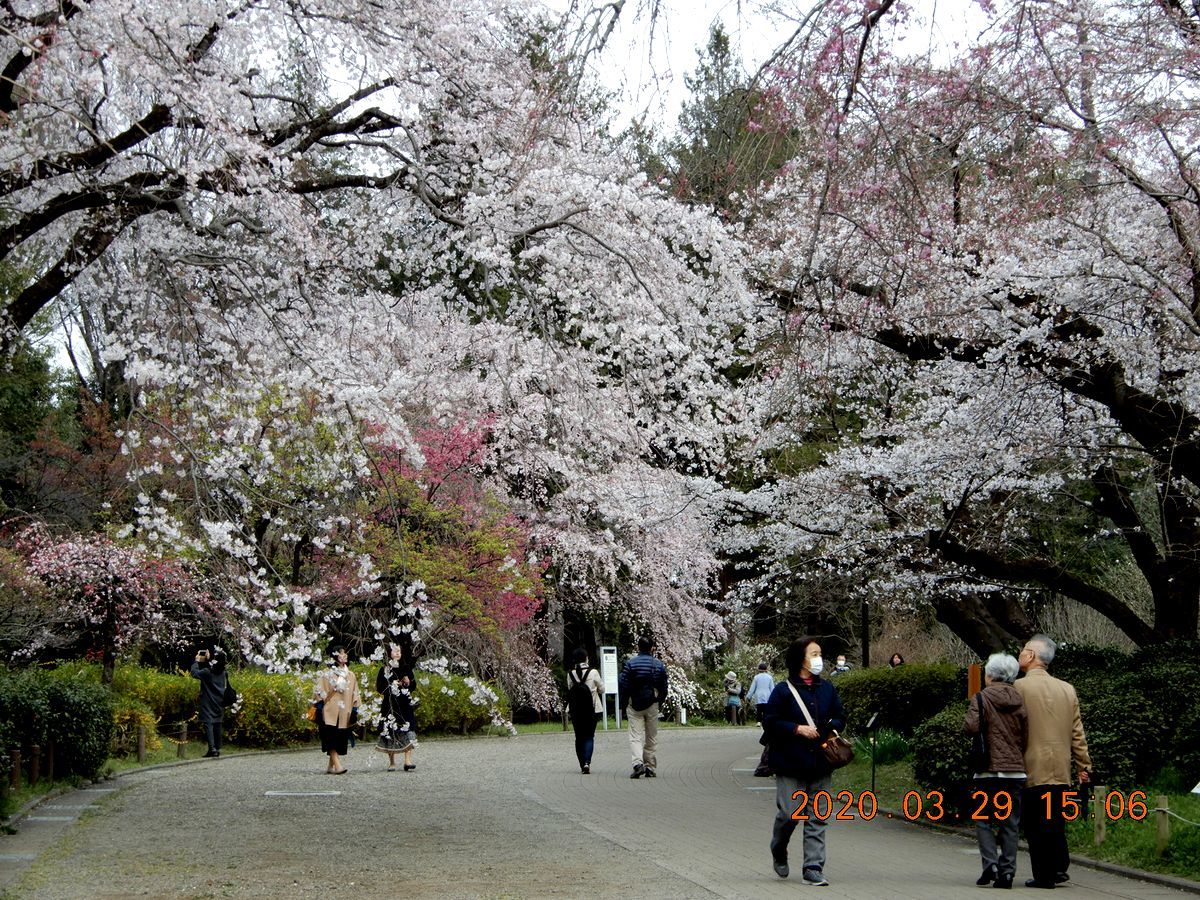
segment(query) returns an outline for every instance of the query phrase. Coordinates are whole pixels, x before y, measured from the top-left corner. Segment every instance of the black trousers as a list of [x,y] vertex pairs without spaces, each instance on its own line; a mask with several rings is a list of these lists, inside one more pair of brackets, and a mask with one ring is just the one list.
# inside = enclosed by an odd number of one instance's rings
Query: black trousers
[[221,750],[223,735],[223,724],[220,722],[205,722],[203,725],[209,752],[218,752]]
[[1066,836],[1066,819],[1063,813],[1070,809],[1064,803],[1064,797],[1070,796],[1077,800],[1075,789],[1068,785],[1057,784],[1053,785],[1029,785],[1023,789],[1021,800],[1021,822],[1028,843],[1032,878],[1040,883],[1054,884],[1056,874],[1068,872],[1070,860]]

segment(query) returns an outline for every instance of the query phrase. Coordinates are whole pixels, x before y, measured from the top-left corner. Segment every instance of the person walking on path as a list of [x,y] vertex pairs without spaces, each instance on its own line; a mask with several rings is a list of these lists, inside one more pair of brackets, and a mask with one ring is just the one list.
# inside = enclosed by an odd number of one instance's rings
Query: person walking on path
[[977,821],[976,829],[983,870],[976,884],[982,886],[991,883],[994,888],[1011,889],[1015,877],[1021,790],[1025,784],[1024,754],[1028,735],[1028,722],[1023,699],[1013,685],[1019,671],[1018,661],[1010,655],[999,653],[990,655],[985,665],[985,686],[969,704],[963,730],[970,735],[981,733],[985,736],[988,759],[975,774],[973,800],[984,801],[979,792],[986,796],[986,819]]
[[206,649],[198,652],[190,668],[190,675],[200,681],[199,698],[199,719],[204,728],[207,746],[204,758],[219,758],[223,740],[224,699],[228,684],[226,669],[226,655],[220,648],[212,652]]
[[748,703],[754,708],[757,723],[761,723],[767,702],[775,685],[773,678],[768,669],[768,664],[762,661],[758,667],[758,671],[751,681],[747,696]]
[[[798,823],[791,815],[800,806],[799,791],[808,797],[803,836],[802,875],[805,885],[828,886],[824,873],[827,856],[825,834],[827,820],[815,816],[817,805],[812,800],[820,791],[829,792],[832,782],[831,769],[820,744],[832,731],[844,728],[845,714],[838,692],[831,682],[820,677],[824,667],[819,643],[813,637],[805,637],[789,647],[786,657],[788,678],[775,687],[769,699],[763,721],[764,732],[762,740],[767,743],[769,763],[776,776],[776,812],[770,846],[774,870],[782,879],[789,876],[788,845]],[[806,717],[801,705],[809,711]]]
[[1070,860],[1065,830],[1065,812],[1068,804],[1078,810],[1071,788],[1073,764],[1079,773],[1079,780],[1086,785],[1090,780],[1091,762],[1080,714],[1078,699],[1073,685],[1050,676],[1048,668],[1055,655],[1056,645],[1049,637],[1039,634],[1028,639],[1018,660],[1024,676],[1013,685],[1023,698],[1028,719],[1028,739],[1024,756],[1027,784],[1023,792],[1021,822],[1026,835],[1033,878],[1025,882],[1027,887],[1049,889],[1069,880],[1068,868]]
[[327,774],[345,774],[347,770],[342,763],[341,756],[347,753],[350,728],[356,722],[359,697],[357,678],[348,668],[348,654],[344,648],[336,647],[331,650],[331,667],[322,673],[317,684],[313,702],[318,705],[318,721],[322,752],[327,753],[329,758]]
[[660,705],[666,698],[668,682],[664,664],[650,653],[653,645],[649,638],[643,636],[638,639],[638,654],[627,660],[618,678],[619,698],[626,710],[633,763],[631,778],[637,779],[644,775],[649,778],[656,777],[657,760],[656,743]]
[[414,708],[419,701],[411,695],[415,687],[415,677],[413,671],[403,660],[403,651],[399,645],[391,644],[389,650],[389,655],[377,674],[376,689],[381,696],[379,736],[376,749],[388,755],[388,771],[396,771],[396,753],[403,753],[404,771],[414,771],[413,752],[417,744]]
[[597,723],[603,711],[603,684],[597,670],[589,664],[586,650],[580,646],[574,651],[573,660],[574,664],[567,677],[567,688],[568,708],[575,737],[575,750],[581,773],[585,775],[590,774],[590,765],[594,747],[594,740]]
[[725,704],[727,718],[730,724],[738,725],[742,702],[741,698],[742,690],[742,685],[735,672],[729,670],[724,677],[724,687],[726,694],[726,700]]

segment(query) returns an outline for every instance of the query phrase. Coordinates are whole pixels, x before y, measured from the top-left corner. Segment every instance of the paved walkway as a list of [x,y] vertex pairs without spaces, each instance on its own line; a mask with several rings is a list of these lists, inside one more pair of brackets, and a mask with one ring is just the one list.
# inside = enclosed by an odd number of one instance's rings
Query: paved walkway
[[[6,898],[259,897],[467,897],[780,898],[815,890],[833,898],[977,898],[978,855],[971,841],[879,817],[872,821],[832,822],[828,834],[830,888],[812,889],[772,874],[767,846],[773,809],[773,781],[751,777],[757,756],[756,729],[710,729],[662,731],[659,779],[630,780],[626,734],[599,732],[592,776],[577,774],[570,734],[427,742],[418,749],[416,773],[386,773],[381,755],[362,745],[348,756],[349,775],[325,776],[320,752],[251,755],[138,772],[109,783],[49,800],[29,814],[17,835],[0,838],[0,885]],[[1075,866],[1067,897],[1188,898],[1183,892]],[[1022,882],[1030,869],[1022,856],[1017,875]]]

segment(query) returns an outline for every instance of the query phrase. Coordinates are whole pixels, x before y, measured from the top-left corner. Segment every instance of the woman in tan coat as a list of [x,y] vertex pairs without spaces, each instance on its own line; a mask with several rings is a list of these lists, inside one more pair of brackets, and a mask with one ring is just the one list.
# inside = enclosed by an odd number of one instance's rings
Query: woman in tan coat
[[357,679],[348,667],[348,654],[344,648],[336,647],[331,650],[331,667],[322,674],[316,686],[313,702],[318,708],[318,723],[322,749],[329,757],[327,774],[344,774],[347,770],[342,764],[340,756],[347,752],[350,729],[356,720],[359,697]]

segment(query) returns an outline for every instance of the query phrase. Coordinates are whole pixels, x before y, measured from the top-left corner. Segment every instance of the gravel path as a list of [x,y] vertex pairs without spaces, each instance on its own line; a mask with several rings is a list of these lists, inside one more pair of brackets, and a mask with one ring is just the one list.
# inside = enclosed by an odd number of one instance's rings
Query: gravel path
[[[130,774],[94,792],[78,791],[42,804],[15,837],[0,839],[0,883],[10,898],[286,898],[328,895],[369,898],[550,897],[791,897],[805,887],[772,874],[766,848],[773,809],[773,780],[752,778],[757,729],[711,728],[661,731],[659,779],[631,781],[625,733],[599,732],[592,776],[577,773],[570,734],[422,742],[416,772],[384,772],[385,757],[362,745],[348,755],[349,775],[327,777],[319,751],[239,756]],[[978,857],[972,842],[880,818],[867,822],[838,822],[830,825],[828,876],[833,883],[824,897],[977,898]],[[1076,867],[1071,888],[1078,897],[1182,898],[1182,892]]]

